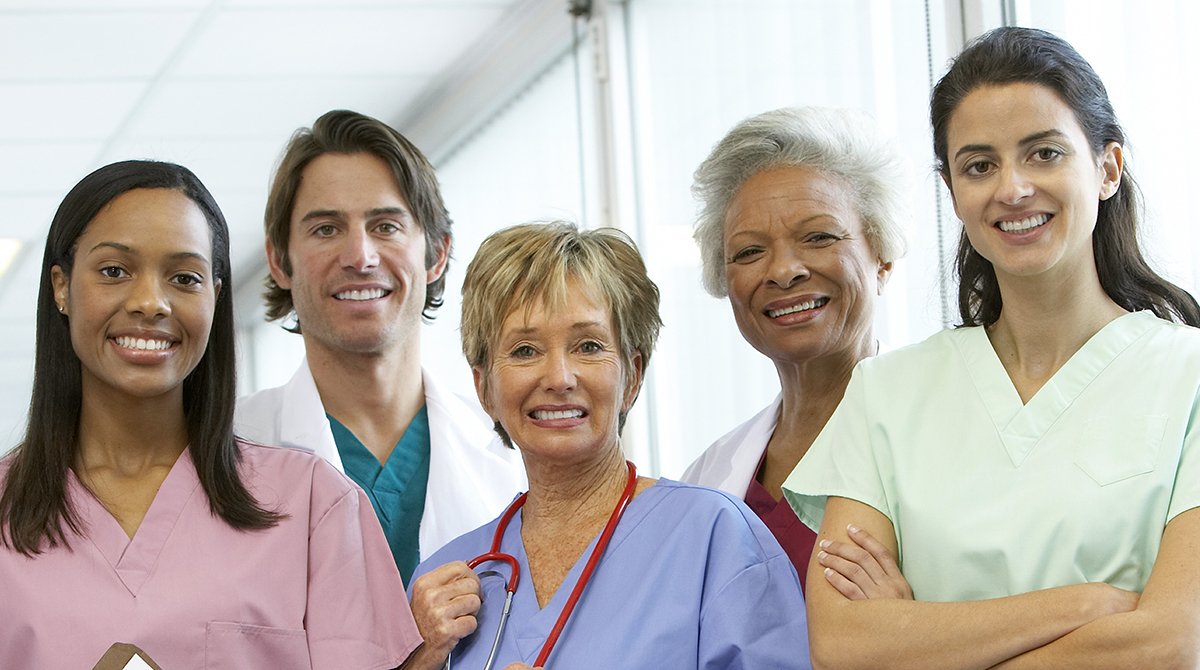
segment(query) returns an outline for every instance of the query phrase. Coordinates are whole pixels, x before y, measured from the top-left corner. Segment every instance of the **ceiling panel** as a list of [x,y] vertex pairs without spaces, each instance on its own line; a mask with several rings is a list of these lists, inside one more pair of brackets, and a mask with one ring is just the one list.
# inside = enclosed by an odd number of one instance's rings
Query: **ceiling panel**
[[348,108],[385,119],[411,102],[416,93],[427,81],[427,77],[375,76],[294,76],[259,79],[218,78],[212,79],[177,78],[162,84],[142,105],[126,130],[127,135],[138,138],[180,136],[203,139],[226,137],[260,138],[282,136],[285,140],[295,128],[310,125],[321,113],[336,108]]
[[183,77],[295,75],[434,74],[447,67],[503,13],[498,6],[463,7],[451,4],[430,6],[307,8],[282,10],[224,9],[216,15],[182,56],[176,74]]
[[104,139],[116,132],[125,118],[132,110],[146,87],[145,81],[125,81],[93,82],[82,81],[78,82],[34,83],[0,83],[0,99],[7,103],[0,106],[0,142],[11,141],[26,143],[59,142],[65,140],[89,140]]
[[[57,194],[60,198],[80,179],[91,170],[95,158],[103,145],[100,141],[70,141],[38,144],[12,143],[0,144],[0,199],[11,195]],[[0,235],[8,236],[4,230],[0,230]]]
[[33,82],[146,79],[154,75],[185,36],[200,14],[195,10],[181,9],[172,11],[155,10],[110,12],[100,11],[25,13],[0,13],[0,81],[11,83],[16,81]]

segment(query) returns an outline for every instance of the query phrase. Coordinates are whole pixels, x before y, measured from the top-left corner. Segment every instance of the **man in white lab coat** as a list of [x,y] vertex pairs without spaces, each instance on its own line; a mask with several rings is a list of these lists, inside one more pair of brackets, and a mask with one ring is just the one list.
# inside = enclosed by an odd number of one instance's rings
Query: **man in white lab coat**
[[415,146],[387,124],[354,112],[336,110],[319,117],[312,127],[295,132],[276,171],[266,207],[267,319],[294,319],[293,331],[302,335],[307,357],[287,385],[258,392],[238,401],[236,431],[245,439],[315,451],[355,480],[370,498],[406,583],[417,563],[450,540],[495,518],[525,483],[517,453],[502,446],[477,402],[446,392],[420,363],[421,318],[432,319],[441,299],[452,238],[451,225],[432,166]]

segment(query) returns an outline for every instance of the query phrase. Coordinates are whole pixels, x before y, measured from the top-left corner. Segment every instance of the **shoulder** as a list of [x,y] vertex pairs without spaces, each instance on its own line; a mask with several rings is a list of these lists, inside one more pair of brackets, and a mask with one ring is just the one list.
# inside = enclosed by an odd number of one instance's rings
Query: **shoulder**
[[238,444],[241,455],[241,469],[246,479],[246,483],[257,491],[268,492],[271,497],[278,499],[290,499],[307,496],[313,508],[329,507],[345,496],[359,490],[351,480],[325,460],[309,451],[295,448],[266,445],[238,438]]
[[1158,346],[1164,346],[1171,347],[1171,354],[1193,357],[1200,355],[1200,328],[1173,322],[1158,318],[1148,311],[1144,311],[1122,317],[1122,325],[1128,323],[1128,327],[1135,328],[1140,327],[1145,328],[1147,340]]
[[645,515],[655,533],[677,536],[663,542],[678,541],[693,544],[689,551],[695,550],[695,542],[707,545],[709,555],[741,553],[748,562],[760,562],[784,553],[761,521],[740,498],[727,492],[683,482],[660,478],[655,485],[647,489],[639,498],[646,497],[645,503],[653,506]]

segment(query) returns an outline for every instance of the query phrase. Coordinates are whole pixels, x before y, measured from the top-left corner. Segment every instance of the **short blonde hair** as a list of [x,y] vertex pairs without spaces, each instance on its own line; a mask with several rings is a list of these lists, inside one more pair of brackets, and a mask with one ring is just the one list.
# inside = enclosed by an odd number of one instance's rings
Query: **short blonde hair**
[[[464,355],[471,366],[483,370],[481,385],[486,391],[493,350],[504,321],[516,308],[530,310],[537,300],[554,309],[568,303],[568,282],[574,278],[593,298],[603,300],[609,306],[628,383],[632,385],[634,356],[640,354],[643,370],[647,367],[662,324],[659,314],[659,290],[647,273],[645,264],[633,241],[624,233],[611,227],[583,231],[568,221],[520,224],[498,231],[484,240],[467,269],[462,291],[461,335]],[[508,441],[498,425],[497,430]]]

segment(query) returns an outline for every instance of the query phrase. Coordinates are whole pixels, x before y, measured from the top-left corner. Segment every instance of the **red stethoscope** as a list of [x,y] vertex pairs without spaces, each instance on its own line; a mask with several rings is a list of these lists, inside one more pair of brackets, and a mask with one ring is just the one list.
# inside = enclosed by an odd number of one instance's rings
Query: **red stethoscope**
[[[571,593],[533,665],[543,667],[582,594],[627,506],[633,498],[637,483],[636,468],[632,462],[626,461],[628,475],[626,485]],[[501,541],[511,519],[526,501],[528,494],[524,493],[511,503],[501,517],[497,526],[490,551],[467,561],[471,570],[484,563],[497,561],[507,563],[510,568],[510,576],[506,583],[506,597],[496,635],[483,670],[491,670],[511,609],[511,603],[519,582],[520,566],[514,556],[500,551]],[[450,657],[446,662],[446,670],[450,669]]]

